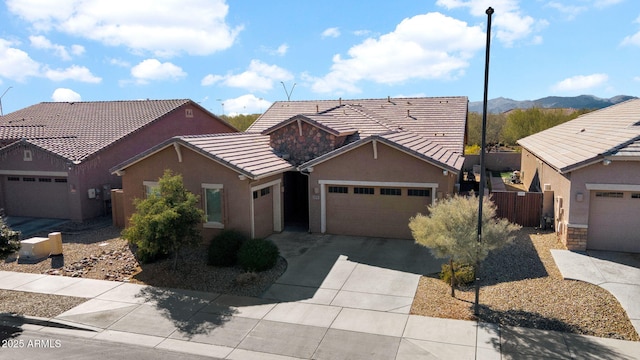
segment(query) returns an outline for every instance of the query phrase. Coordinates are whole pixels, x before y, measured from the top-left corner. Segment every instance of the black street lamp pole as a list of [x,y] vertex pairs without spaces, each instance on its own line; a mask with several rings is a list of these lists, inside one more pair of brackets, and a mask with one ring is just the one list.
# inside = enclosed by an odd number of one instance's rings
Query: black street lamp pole
[[[494,12],[493,8],[489,7],[486,11],[488,17],[486,41],[485,77],[484,82],[484,90],[483,109],[481,142],[480,163],[480,167],[479,202],[479,206],[477,230],[477,240],[479,244],[477,252],[479,252],[480,243],[482,242],[482,218],[484,194],[485,190],[486,176],[485,160],[486,138],[487,107],[488,97],[489,65],[490,54],[491,24],[491,17]],[[478,254],[476,254],[476,260],[475,269],[476,273],[474,313],[477,317],[479,314],[479,302],[480,280],[480,263]]]

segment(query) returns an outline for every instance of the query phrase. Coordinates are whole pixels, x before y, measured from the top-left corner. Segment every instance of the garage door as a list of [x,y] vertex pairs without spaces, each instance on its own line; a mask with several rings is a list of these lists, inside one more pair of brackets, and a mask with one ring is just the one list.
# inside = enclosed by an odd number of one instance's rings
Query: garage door
[[336,234],[392,238],[411,238],[411,233],[408,227],[409,219],[419,213],[426,213],[427,207],[431,203],[432,189],[424,188],[381,187],[328,185],[325,190],[326,198],[326,232]]
[[610,191],[591,191],[587,248],[597,250],[640,252],[640,221],[638,221],[638,214],[640,214],[640,192]]
[[60,218],[65,219],[69,218],[68,198],[69,194],[66,178],[58,177],[16,176],[3,176],[3,191],[5,198],[5,211],[7,215],[12,216],[42,217],[51,218]]

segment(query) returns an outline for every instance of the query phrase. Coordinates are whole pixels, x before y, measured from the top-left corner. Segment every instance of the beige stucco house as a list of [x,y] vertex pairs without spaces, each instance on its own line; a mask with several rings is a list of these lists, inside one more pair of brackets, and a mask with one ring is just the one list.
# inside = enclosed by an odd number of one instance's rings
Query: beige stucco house
[[[245,133],[195,137],[176,137],[145,152],[113,168],[112,172],[123,177],[124,218],[128,218],[134,210],[131,204],[133,198],[145,196],[145,186],[152,186],[167,168],[182,174],[187,188],[201,197],[201,207],[217,221],[203,223],[205,239],[221,229],[237,229],[253,237],[262,237],[281,230],[286,226],[295,226],[311,232],[394,238],[410,238],[408,219],[419,212],[425,213],[428,206],[438,199],[453,194],[462,168],[468,101],[466,97],[442,98],[423,98],[299,101],[275,102]],[[210,209],[207,201],[215,201],[217,205]]]
[[521,175],[525,185],[535,191],[544,191],[546,207],[544,211],[553,221],[557,233],[568,249],[577,250],[593,249],[619,251],[640,252],[640,169],[640,99],[635,99],[586,114],[568,122],[517,141],[522,147]]

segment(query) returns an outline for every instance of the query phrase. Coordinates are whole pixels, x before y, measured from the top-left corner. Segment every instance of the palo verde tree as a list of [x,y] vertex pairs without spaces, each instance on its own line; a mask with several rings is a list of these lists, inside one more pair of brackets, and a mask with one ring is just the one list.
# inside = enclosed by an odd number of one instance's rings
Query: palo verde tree
[[162,256],[174,255],[173,269],[176,270],[179,251],[185,246],[193,246],[199,244],[202,240],[197,226],[204,220],[204,213],[198,206],[198,197],[184,187],[182,176],[174,173],[167,169],[159,180],[158,188],[151,192],[147,198],[133,200],[137,211],[130,217],[130,226],[123,231],[121,236],[137,246],[137,256],[144,262],[152,261]]
[[512,241],[520,226],[510,223],[505,219],[497,219],[495,205],[484,196],[483,201],[482,228],[482,241],[478,242],[477,230],[479,201],[477,197],[454,196],[454,197],[442,200],[430,206],[428,215],[418,214],[410,219],[409,227],[416,242],[430,249],[431,253],[438,258],[449,258],[451,274],[451,295],[455,296],[454,268],[452,263],[473,264],[486,258],[491,250],[497,249]]

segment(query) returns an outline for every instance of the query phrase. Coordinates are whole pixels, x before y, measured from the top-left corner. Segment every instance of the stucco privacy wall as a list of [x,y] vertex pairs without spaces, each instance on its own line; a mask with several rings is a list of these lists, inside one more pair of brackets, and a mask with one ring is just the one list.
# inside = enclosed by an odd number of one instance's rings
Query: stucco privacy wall
[[[309,179],[310,217],[310,231],[315,232],[321,232],[321,186],[320,181],[337,181],[362,182],[421,183],[436,184],[436,191],[430,196],[446,196],[452,193],[457,176],[449,172],[445,176],[442,169],[401,151],[379,142],[377,144],[377,159],[374,157],[373,142],[367,142],[362,145],[341,154],[324,162],[314,165]],[[366,223],[369,232],[387,233],[386,222],[375,219]],[[336,221],[351,222],[348,218],[338,219],[332,217],[329,221]],[[426,212],[426,206],[415,209],[414,214],[420,212]],[[326,218],[331,217],[331,210],[326,208]],[[410,238],[408,227],[403,237]],[[407,217],[406,221],[407,225],[409,221]]]
[[[179,162],[176,151],[172,145],[140,161],[128,166],[123,177],[124,199],[143,198],[145,195],[144,181],[156,182],[161,177],[166,169],[182,175],[185,187],[202,199],[203,193],[202,184],[221,184],[223,188],[223,221],[225,229],[234,229],[242,232],[248,236],[251,236],[251,204],[254,200],[252,188],[259,187],[263,184],[281,180],[282,175],[275,175],[258,181],[240,180],[237,172],[185,147],[180,146],[182,158],[182,162]],[[132,201],[124,200],[124,215],[128,226],[130,216],[136,211]],[[261,222],[255,224],[255,233],[261,235],[266,233],[265,227],[271,226],[268,233],[273,233],[273,223],[268,224]],[[221,230],[203,227],[201,228],[204,241],[208,241]],[[259,215],[256,210],[260,211],[263,204],[260,200],[267,200],[258,198],[259,202],[254,212],[255,217]],[[281,193],[273,190],[277,186],[272,186],[271,196],[281,196]],[[202,200],[199,205],[202,209]]]
[[291,163],[295,165],[299,165],[342,146],[346,140],[346,136],[338,137],[323,130],[311,125],[304,121],[293,122],[276,130],[269,134],[271,147],[278,153],[283,154],[287,154]]

